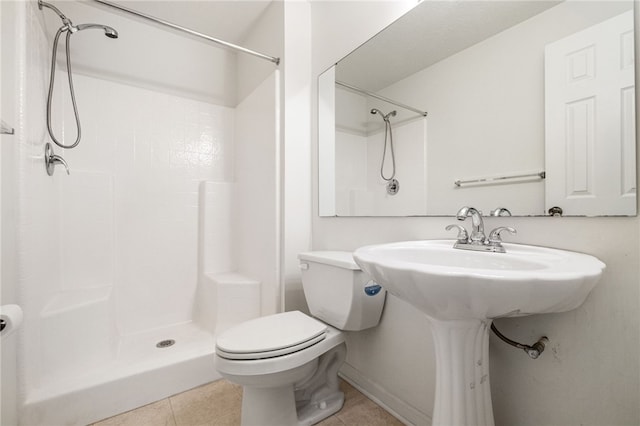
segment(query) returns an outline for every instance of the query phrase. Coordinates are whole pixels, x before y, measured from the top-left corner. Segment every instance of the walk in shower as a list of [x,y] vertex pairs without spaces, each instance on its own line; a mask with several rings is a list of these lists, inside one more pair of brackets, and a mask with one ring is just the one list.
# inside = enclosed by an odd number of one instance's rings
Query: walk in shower
[[[39,10],[37,1],[26,1],[3,10],[2,19],[15,19],[15,69],[16,90],[15,145],[3,150],[3,179],[12,178],[14,189],[3,191],[3,207],[9,199],[15,206],[14,220],[15,260],[19,302],[25,315],[18,351],[20,424],[86,424],[220,378],[213,363],[215,333],[235,323],[279,310],[278,184],[280,75],[276,64],[161,27],[92,1],[54,3],[73,22],[96,22],[117,30],[119,37],[111,41],[99,30],[72,37],[71,56],[75,94],[82,121],[82,142],[72,150],[55,148],[69,166],[69,176],[60,168],[48,177],[43,158],[47,141],[46,107],[52,43],[61,19],[48,9]],[[67,142],[76,138],[76,120],[66,78],[56,78],[51,109],[51,131]],[[260,22],[281,18],[281,4],[266,4],[244,39],[251,46],[253,39],[281,51],[279,36],[260,30]],[[57,72],[66,75],[65,57],[60,53]]]
[[336,80],[334,67],[321,75],[319,79],[319,91],[322,104],[330,106],[319,113],[320,128],[322,143],[319,148],[319,156],[327,160],[320,162],[320,187],[321,199],[329,201],[329,207],[321,209],[321,215],[340,216],[394,215],[399,211],[404,211],[411,216],[424,214],[426,207],[427,112],[361,88]]

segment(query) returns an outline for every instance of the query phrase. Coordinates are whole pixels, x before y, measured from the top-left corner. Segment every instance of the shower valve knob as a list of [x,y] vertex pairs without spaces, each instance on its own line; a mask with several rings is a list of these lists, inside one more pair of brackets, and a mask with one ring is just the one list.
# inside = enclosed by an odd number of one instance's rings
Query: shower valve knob
[[61,156],[54,154],[53,149],[50,143],[45,144],[45,163],[47,174],[51,177],[54,173],[55,166],[60,164],[64,166],[68,175],[70,174],[69,168],[67,163]]

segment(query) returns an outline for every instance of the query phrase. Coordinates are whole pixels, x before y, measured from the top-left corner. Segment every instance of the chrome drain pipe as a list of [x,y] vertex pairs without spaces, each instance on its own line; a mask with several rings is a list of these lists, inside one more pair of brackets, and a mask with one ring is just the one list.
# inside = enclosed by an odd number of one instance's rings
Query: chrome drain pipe
[[517,348],[522,349],[526,352],[529,357],[533,359],[537,359],[542,353],[545,349],[545,345],[550,341],[546,336],[541,337],[537,342],[530,346],[516,342],[508,338],[498,331],[498,330],[493,322],[491,325],[491,330],[502,340],[508,344]]

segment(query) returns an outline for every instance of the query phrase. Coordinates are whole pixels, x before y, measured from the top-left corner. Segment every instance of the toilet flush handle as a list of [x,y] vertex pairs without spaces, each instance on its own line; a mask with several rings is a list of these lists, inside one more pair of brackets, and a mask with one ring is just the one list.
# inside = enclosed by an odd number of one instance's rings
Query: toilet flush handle
[[299,269],[302,270],[308,270],[309,268],[309,264],[307,263],[300,263],[299,265]]
[[374,296],[378,294],[382,289],[382,287],[373,280],[369,280],[365,285],[364,290],[366,295],[370,296]]

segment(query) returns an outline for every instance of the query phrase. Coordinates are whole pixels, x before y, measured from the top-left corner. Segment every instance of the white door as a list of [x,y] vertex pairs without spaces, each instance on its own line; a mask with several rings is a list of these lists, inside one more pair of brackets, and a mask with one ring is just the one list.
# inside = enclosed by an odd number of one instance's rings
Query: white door
[[636,211],[634,56],[633,13],[629,11],[546,46],[545,53],[545,125],[546,209],[556,206],[562,208],[564,215],[634,215]]

